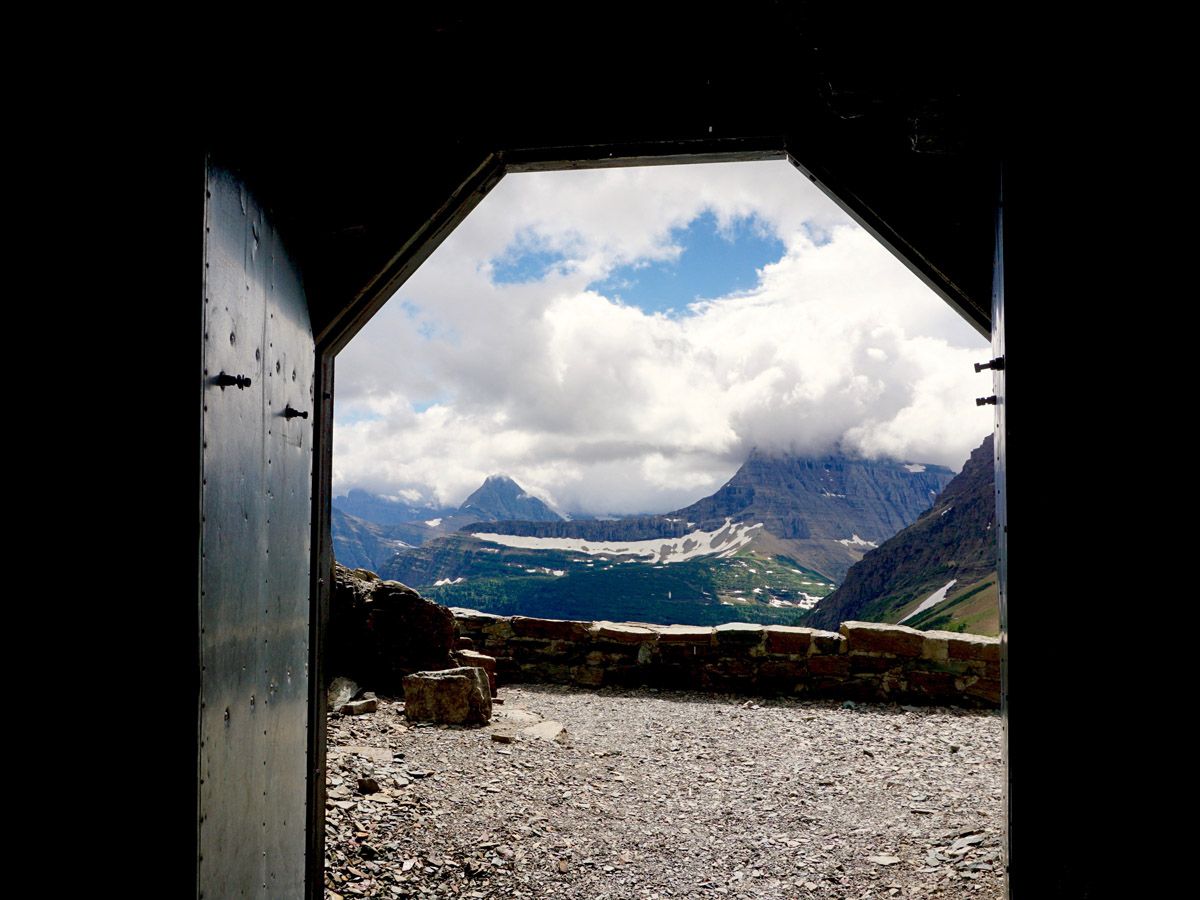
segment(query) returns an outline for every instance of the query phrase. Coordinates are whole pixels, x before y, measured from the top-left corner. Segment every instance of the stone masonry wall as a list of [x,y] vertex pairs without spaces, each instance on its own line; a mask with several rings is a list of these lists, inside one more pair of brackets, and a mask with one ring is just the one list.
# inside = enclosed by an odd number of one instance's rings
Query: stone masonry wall
[[799,627],[734,623],[713,627],[568,621],[521,617],[503,617],[469,610],[453,609],[462,645],[497,658],[499,682],[544,682],[587,686],[646,686],[713,691],[997,707],[1000,700],[999,641],[995,638],[948,632],[923,632],[904,626],[859,622],[843,622],[838,633]]

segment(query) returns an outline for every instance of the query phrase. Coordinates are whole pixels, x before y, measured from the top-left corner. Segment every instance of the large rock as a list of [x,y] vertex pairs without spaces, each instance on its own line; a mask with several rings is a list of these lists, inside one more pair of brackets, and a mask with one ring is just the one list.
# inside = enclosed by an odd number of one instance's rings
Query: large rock
[[449,610],[422,597],[414,590],[398,582],[380,580],[371,573],[335,565],[328,635],[328,665],[331,670],[343,673],[380,694],[400,694],[404,676],[417,671],[446,669],[454,665],[450,654],[456,638],[454,618]]
[[486,672],[490,687],[490,695],[495,698],[497,691],[497,682],[496,678],[497,662],[495,657],[467,649],[457,651],[452,655],[457,666],[481,668]]
[[351,679],[341,676],[334,678],[328,689],[327,702],[329,709],[336,710],[348,703],[360,692],[360,687]]
[[491,692],[485,671],[481,668],[464,666],[440,671],[422,671],[404,677],[405,715],[411,721],[445,724],[482,725],[490,720],[492,712]]

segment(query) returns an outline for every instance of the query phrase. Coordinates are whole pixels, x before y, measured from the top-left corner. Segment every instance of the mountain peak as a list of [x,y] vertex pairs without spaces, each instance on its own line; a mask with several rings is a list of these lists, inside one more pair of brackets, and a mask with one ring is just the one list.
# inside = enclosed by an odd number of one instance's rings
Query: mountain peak
[[503,521],[508,520],[531,521],[559,521],[563,518],[543,502],[525,491],[517,482],[507,475],[497,473],[488,476],[480,487],[469,496],[460,507],[460,511],[478,517],[477,521]]

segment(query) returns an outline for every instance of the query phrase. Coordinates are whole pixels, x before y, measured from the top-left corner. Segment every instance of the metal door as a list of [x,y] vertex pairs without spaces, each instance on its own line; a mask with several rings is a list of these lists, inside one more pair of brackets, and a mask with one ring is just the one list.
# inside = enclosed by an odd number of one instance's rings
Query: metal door
[[299,274],[270,216],[239,177],[209,162],[206,178],[203,329],[201,521],[199,620],[200,668],[198,775],[198,893],[200,897],[302,897],[305,867],[306,771],[309,690],[310,542],[314,347],[306,299]]
[[[1001,651],[1001,707],[1003,719],[1004,799],[1005,811],[1004,858],[1007,873],[1010,869],[1011,833],[1011,771],[1009,761],[1008,673],[1007,576],[1006,429],[1006,377],[1007,365],[1005,339],[1004,294],[1004,217],[1002,192],[997,206],[992,308],[992,358],[1001,362],[993,371],[993,393],[996,399],[994,425],[996,527],[998,546],[999,620]],[[1006,874],[1006,890],[1011,891]]]

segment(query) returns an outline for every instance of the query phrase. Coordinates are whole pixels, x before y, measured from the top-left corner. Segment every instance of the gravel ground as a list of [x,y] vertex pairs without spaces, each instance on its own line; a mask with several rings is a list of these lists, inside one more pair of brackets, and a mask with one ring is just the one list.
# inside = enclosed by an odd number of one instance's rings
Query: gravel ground
[[582,898],[604,900],[680,897],[777,898],[1002,897],[1000,719],[998,714],[945,708],[766,699],[647,690],[581,692],[559,686],[503,687],[491,726],[475,729],[406,726],[402,703],[381,700],[376,714],[329,718],[326,897]]

